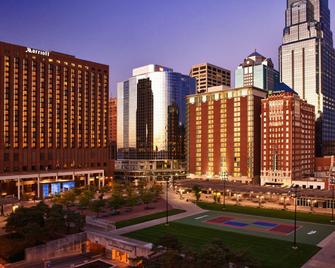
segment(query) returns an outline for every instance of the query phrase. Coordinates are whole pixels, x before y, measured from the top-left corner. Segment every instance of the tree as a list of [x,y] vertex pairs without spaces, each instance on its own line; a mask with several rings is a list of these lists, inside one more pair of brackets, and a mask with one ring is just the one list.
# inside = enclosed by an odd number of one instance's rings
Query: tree
[[105,194],[109,192],[110,191],[110,187],[109,186],[105,186],[99,189],[99,199],[103,199]]
[[48,210],[47,217],[45,220],[45,224],[46,228],[51,236],[56,237],[60,236],[60,235],[65,233],[66,229],[65,220],[64,221],[65,213],[65,212],[62,205],[55,204]]
[[89,205],[91,201],[94,197],[94,192],[93,192],[89,190],[84,190],[80,195],[78,199],[79,205],[80,208],[83,209],[89,207]]
[[64,192],[62,196],[62,202],[68,209],[68,207],[73,205],[76,200],[77,196],[75,192],[73,190],[69,190],[69,191]]
[[94,212],[96,213],[96,217],[99,217],[99,214],[102,210],[105,205],[105,200],[101,199],[99,199],[91,201],[90,205],[90,209]]
[[83,216],[73,211],[70,210],[65,212],[67,213],[65,214],[66,218],[65,223],[67,231],[68,234],[72,227],[72,229],[71,233],[76,233],[81,232],[84,226],[85,222],[85,220]]
[[27,228],[30,224],[34,226],[38,226],[42,228],[44,225],[44,211],[40,210],[39,207],[35,206],[30,208],[22,207],[18,208],[15,212],[11,213],[7,220],[5,228],[7,232],[11,233],[15,233],[24,238],[27,231]]
[[155,193],[150,189],[148,189],[143,193],[141,198],[143,203],[145,204],[145,208],[148,208],[148,204],[152,203],[153,202],[155,198]]
[[194,193],[196,200],[197,203],[200,199],[201,195],[201,189],[199,185],[194,185],[192,189]]
[[120,208],[125,204],[126,200],[120,195],[112,195],[112,197],[108,199],[108,206],[112,208],[114,210],[116,210]]
[[159,198],[163,191],[162,190],[162,185],[160,184],[154,184],[151,188],[154,194],[155,198],[155,199]]

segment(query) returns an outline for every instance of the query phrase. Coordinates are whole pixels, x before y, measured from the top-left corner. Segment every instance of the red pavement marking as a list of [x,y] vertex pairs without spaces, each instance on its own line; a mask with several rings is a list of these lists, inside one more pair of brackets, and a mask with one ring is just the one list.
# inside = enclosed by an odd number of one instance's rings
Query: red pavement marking
[[234,218],[222,216],[220,217],[218,217],[207,221],[207,223],[214,223],[212,224],[225,223],[223,222],[231,220]]
[[[292,232],[293,230],[294,232],[294,225],[289,225],[281,224],[269,230],[271,232],[276,232],[288,234]],[[299,227],[301,226],[297,226],[297,230]]]

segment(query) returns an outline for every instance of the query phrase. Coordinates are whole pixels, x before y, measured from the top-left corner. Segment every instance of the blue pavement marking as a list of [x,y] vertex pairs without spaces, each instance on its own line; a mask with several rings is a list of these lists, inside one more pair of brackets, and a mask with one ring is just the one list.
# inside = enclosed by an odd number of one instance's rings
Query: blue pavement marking
[[225,221],[224,224],[227,225],[235,226],[240,227],[244,227],[249,225],[249,224],[236,221]]
[[278,226],[278,224],[267,222],[259,221],[255,221],[257,222],[253,222],[253,224],[265,227],[274,227]]

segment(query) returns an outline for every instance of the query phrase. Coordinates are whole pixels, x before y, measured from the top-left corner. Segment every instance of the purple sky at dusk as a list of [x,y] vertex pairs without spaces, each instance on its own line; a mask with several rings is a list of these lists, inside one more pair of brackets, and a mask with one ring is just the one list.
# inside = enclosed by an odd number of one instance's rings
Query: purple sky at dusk
[[[170,67],[179,72],[187,74],[192,64],[208,62],[227,68],[233,71],[242,60],[256,48],[264,56],[271,57],[277,67],[278,57],[278,47],[281,42],[282,32],[284,25],[284,13],[286,0],[172,0],[168,1],[158,0],[47,0],[10,0],[1,2],[0,21],[0,40],[46,50],[53,50],[74,55],[79,58],[100,62],[110,65],[110,92],[115,96],[116,82],[127,79],[131,74],[131,69],[146,64],[155,63]],[[335,31],[335,0],[329,0],[332,30]]]

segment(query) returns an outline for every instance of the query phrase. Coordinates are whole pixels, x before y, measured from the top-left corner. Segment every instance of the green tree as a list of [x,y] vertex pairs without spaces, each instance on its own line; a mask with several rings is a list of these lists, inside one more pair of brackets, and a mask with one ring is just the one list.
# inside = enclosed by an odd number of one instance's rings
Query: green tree
[[152,203],[153,202],[155,198],[155,193],[150,189],[148,189],[143,193],[141,198],[143,203],[144,203],[146,208],[148,208],[148,204]]
[[197,202],[200,200],[201,194],[201,187],[198,185],[194,185],[192,189],[193,192],[196,199],[196,203]]
[[62,202],[68,209],[68,207],[73,205],[76,200],[77,196],[75,192],[73,190],[69,190],[69,191],[64,192],[62,196]]
[[66,228],[65,223],[65,212],[62,205],[54,204],[48,211],[47,216],[45,220],[45,226],[49,233],[49,234],[55,238],[65,233]]
[[94,192],[93,192],[89,190],[84,190],[79,196],[78,200],[79,204],[79,206],[81,209],[88,208],[91,201],[94,197]]
[[90,209],[94,212],[95,212],[97,217],[99,217],[99,213],[101,212],[105,205],[105,200],[101,199],[99,199],[91,201],[90,205]]
[[67,232],[68,234],[71,229],[71,233],[77,233],[82,231],[85,223],[85,218],[81,215],[80,214],[75,212],[76,211],[67,210],[65,216],[66,216],[65,221],[65,223]]
[[108,199],[107,204],[108,202],[108,206],[114,210],[116,210],[120,208],[124,205],[125,205],[126,201],[121,195],[112,195],[112,197]]

